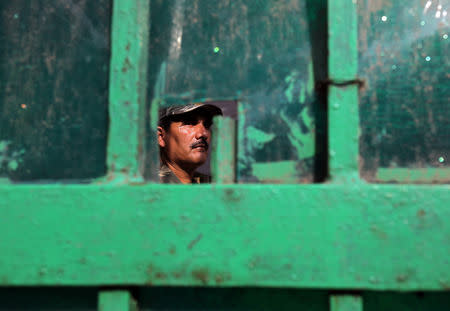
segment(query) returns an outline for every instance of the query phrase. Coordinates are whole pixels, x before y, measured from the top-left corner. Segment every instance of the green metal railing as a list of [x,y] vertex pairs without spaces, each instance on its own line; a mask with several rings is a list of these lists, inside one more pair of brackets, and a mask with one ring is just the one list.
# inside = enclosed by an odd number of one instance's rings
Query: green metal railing
[[[150,163],[155,172],[158,164],[157,146],[146,148],[145,114],[147,69],[150,5],[148,0],[129,1],[115,0],[113,10],[111,71],[110,76],[110,122],[107,153],[108,175],[88,185],[0,185],[1,224],[0,229],[0,286],[117,286],[119,290],[103,290],[99,292],[99,310],[135,310],[136,305],[127,287],[132,286],[200,286],[224,287],[245,286],[309,289],[329,289],[337,293],[330,295],[330,310],[363,310],[361,290],[424,291],[445,291],[450,287],[450,272],[448,260],[450,252],[450,208],[449,185],[419,185],[369,184],[360,179],[358,168],[359,148],[358,85],[350,82],[357,80],[357,33],[356,0],[328,1],[329,51],[329,128],[330,180],[324,184],[291,185],[231,184],[235,179],[236,153],[222,151],[236,149],[236,125],[228,119],[218,120],[212,162],[215,185],[173,186],[144,182],[143,163]],[[338,291],[354,293],[340,295]],[[158,111],[154,104],[150,111]]]

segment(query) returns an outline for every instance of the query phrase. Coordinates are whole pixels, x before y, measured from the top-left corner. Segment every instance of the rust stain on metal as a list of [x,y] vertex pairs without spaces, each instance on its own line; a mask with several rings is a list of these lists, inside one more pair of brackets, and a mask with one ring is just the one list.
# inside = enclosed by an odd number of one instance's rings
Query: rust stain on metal
[[152,282],[153,276],[153,274],[154,268],[152,264],[149,264],[147,267],[146,272],[147,276],[146,285],[153,285],[153,280]]
[[241,197],[240,196],[237,192],[232,189],[226,189],[225,192],[225,200],[231,202],[236,202],[240,201]]
[[132,67],[131,63],[128,57],[126,57],[122,68],[122,72],[125,73]]
[[371,226],[370,229],[378,238],[383,239],[387,239],[387,234],[379,229],[379,228],[375,226]]
[[153,203],[160,200],[160,195],[157,193],[153,193],[155,194],[151,194],[150,198],[146,200],[150,203]]
[[176,247],[172,245],[169,250],[169,253],[173,255],[176,254]]
[[167,274],[166,274],[163,272],[157,272],[155,275],[156,278],[159,279],[165,279],[167,278]]
[[207,269],[197,269],[192,271],[192,277],[196,280],[200,281],[203,285],[206,285],[208,281],[209,277],[209,274]]
[[441,286],[444,290],[450,291],[450,282],[446,281],[441,281],[439,282]]
[[187,249],[191,250],[202,238],[204,236],[200,233],[195,239],[190,242],[187,248]]
[[427,214],[426,213],[423,209],[421,209],[417,212],[417,216],[419,217],[423,217]]
[[214,279],[216,283],[217,284],[219,285],[227,281],[230,281],[231,279],[231,275],[228,273],[219,273],[215,275]]
[[154,268],[152,264],[149,264],[147,267],[147,268],[146,272],[149,277],[152,276]]
[[180,279],[182,275],[180,272],[175,272],[172,274],[175,279]]

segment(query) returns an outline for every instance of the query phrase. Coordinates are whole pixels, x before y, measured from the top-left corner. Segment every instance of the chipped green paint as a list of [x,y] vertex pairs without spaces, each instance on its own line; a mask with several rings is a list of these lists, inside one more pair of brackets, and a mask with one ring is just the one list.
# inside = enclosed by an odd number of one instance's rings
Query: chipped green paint
[[306,75],[308,76],[306,83],[305,84],[301,78],[300,80],[300,73],[296,70],[292,71],[285,79],[285,83],[288,85],[284,93],[289,103],[294,103],[295,101],[294,97],[296,92],[297,88],[299,88],[298,102],[301,104],[305,104],[306,100],[306,96],[313,96],[314,92],[314,78],[313,63],[309,62]]
[[376,176],[374,181],[385,182],[410,183],[438,182],[445,182],[450,183],[450,168],[444,167],[440,168],[378,168]]
[[[300,72],[296,70],[291,71],[289,75],[285,77],[284,81],[285,85],[284,95],[285,99],[279,106],[272,106],[268,108],[272,114],[277,115],[280,121],[278,124],[279,133],[267,132],[258,127],[258,123],[253,124],[254,120],[246,124],[246,110],[243,106],[252,107],[241,102],[239,108],[239,123],[240,137],[238,140],[240,148],[239,152],[238,171],[248,170],[247,174],[255,178],[260,182],[293,183],[296,177],[298,182],[302,174],[298,167],[299,162],[314,157],[315,153],[315,125],[312,115],[312,107],[309,102],[314,95],[314,78],[312,62],[307,65],[307,73],[308,79],[302,79]],[[258,152],[263,150],[266,146],[281,137],[285,141],[283,145],[279,145],[274,148],[288,148],[292,150],[289,156],[283,157],[279,160],[273,159],[269,159],[265,162],[258,162],[254,160],[258,157]],[[295,161],[296,163],[292,172],[285,172],[285,164],[293,165]],[[295,106],[299,106],[297,108],[298,113],[292,118],[290,110]],[[260,108],[263,112],[265,108]],[[303,80],[307,80],[306,84]]]
[[[287,134],[290,142],[295,149],[297,153],[297,158],[300,160],[306,159],[314,156],[315,152],[315,146],[314,135],[312,134],[312,130],[314,126],[313,118],[309,116],[308,109],[304,108],[295,120],[291,120],[282,110],[280,116],[283,121],[288,125],[289,133]],[[303,123],[308,130],[304,133],[299,125]]]
[[112,43],[109,98],[110,102],[109,108],[110,120],[107,155],[108,176],[106,180],[115,179],[124,174],[124,180],[142,180],[143,170],[142,166],[145,164],[146,152],[145,140],[146,136],[146,100],[148,47],[149,33],[150,7],[149,1],[141,0],[136,1],[114,0],[112,26]]
[[18,162],[16,160],[12,160],[10,161],[9,161],[8,165],[8,169],[13,171],[17,169],[18,167]]
[[[279,162],[257,163],[253,163],[252,168],[252,174],[260,180],[269,183],[271,182],[276,183],[283,181],[283,183],[298,183],[297,162],[295,161],[281,161]],[[278,177],[274,178],[274,172],[277,172],[277,176]]]
[[296,87],[296,84],[298,80],[297,78],[299,74],[299,72],[297,71],[293,71],[285,78],[285,82],[288,86],[284,94],[290,103],[294,101],[294,91]]
[[22,161],[22,158],[25,152],[25,150],[24,149],[18,150],[10,150],[11,141],[1,140],[0,143],[0,175],[4,170],[9,171],[14,171],[18,169],[19,165]]
[[264,145],[265,144],[271,141],[275,138],[276,135],[272,133],[267,133],[252,126],[249,126],[247,129],[248,140],[249,148],[253,149],[261,149]]

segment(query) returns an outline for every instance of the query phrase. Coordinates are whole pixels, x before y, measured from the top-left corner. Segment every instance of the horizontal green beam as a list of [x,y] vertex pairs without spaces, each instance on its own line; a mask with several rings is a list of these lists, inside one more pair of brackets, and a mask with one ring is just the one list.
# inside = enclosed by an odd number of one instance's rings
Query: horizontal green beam
[[157,285],[266,286],[307,288],[395,290],[444,290],[450,288],[450,186],[351,185],[327,184],[321,185],[137,185],[133,186],[55,185],[0,185],[0,282],[3,286],[20,285]]
[[446,167],[440,168],[378,168],[375,179],[378,181],[385,182],[413,183],[437,182],[448,183],[450,182],[450,168]]

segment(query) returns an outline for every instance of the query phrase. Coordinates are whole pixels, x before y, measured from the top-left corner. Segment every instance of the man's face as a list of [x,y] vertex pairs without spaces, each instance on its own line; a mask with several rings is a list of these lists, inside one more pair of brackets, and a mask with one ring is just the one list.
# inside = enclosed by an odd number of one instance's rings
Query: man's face
[[164,148],[164,152],[169,162],[176,163],[179,167],[194,169],[203,164],[207,159],[208,152],[211,136],[211,132],[210,128],[212,123],[211,118],[208,114],[194,111],[176,116],[171,123],[167,131],[159,127],[159,133],[158,140],[160,147]]

